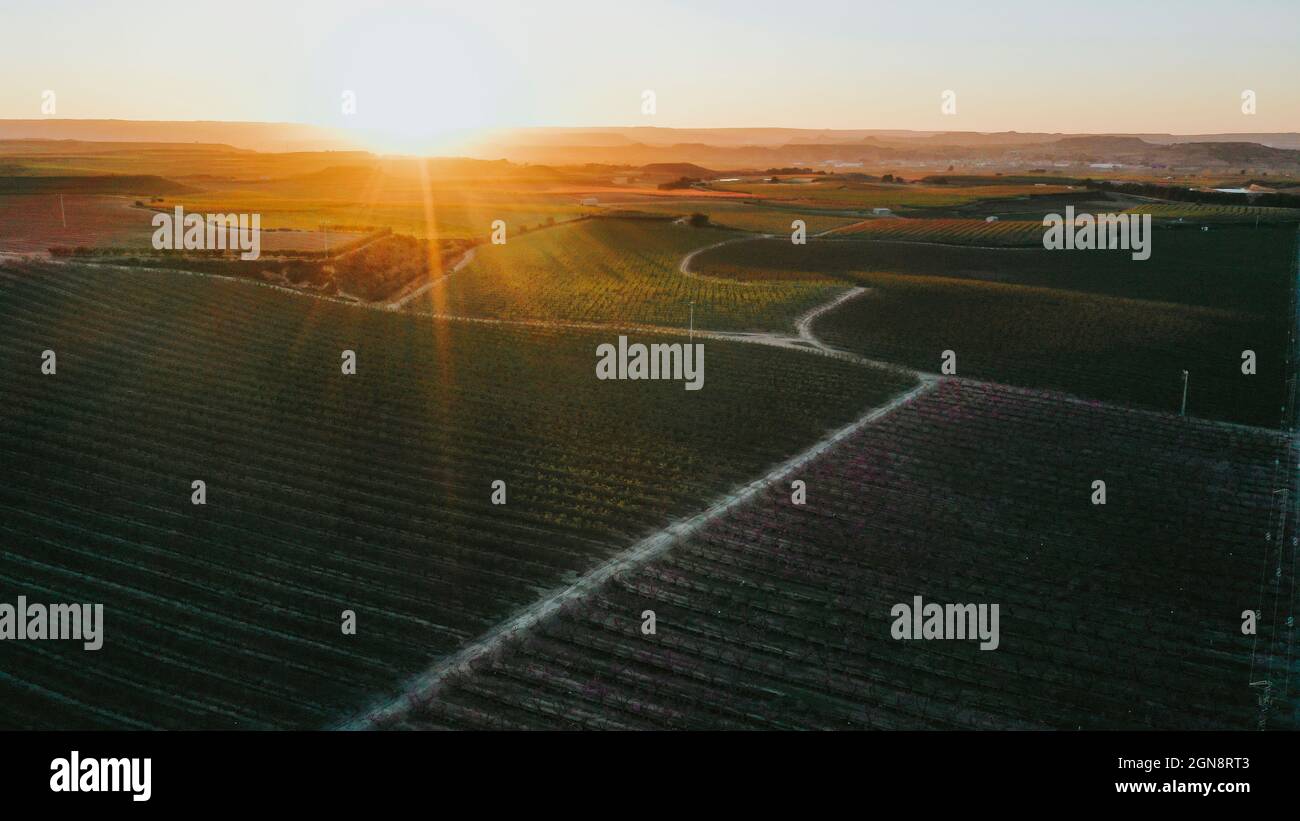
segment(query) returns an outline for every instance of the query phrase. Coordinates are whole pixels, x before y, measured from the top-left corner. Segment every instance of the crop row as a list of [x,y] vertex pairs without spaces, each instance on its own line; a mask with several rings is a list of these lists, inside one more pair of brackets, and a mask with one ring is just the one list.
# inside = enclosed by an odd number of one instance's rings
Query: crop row
[[1291,223],[1300,222],[1300,209],[1241,205],[1210,205],[1190,203],[1171,203],[1169,204],[1146,204],[1127,209],[1125,213],[1149,214],[1155,219],[1201,220],[1206,221],[1287,222]]
[[683,275],[678,268],[683,257],[691,251],[737,236],[734,232],[695,228],[657,220],[604,219],[587,221],[510,239],[503,245],[484,245],[468,267],[438,283],[426,298],[412,304],[412,309],[479,317],[633,323],[688,328],[693,313],[695,327],[731,331],[764,330],[789,331],[797,316],[829,298],[838,290],[834,286],[781,283],[760,286],[716,281]]
[[[1186,411],[1190,415],[1276,428],[1281,418],[1288,378],[1286,345],[1289,318],[1280,310],[1264,316],[1192,306],[978,281],[872,274],[860,279],[873,290],[819,318],[813,331],[828,344],[932,373],[941,371],[945,350],[955,354],[955,375],[1061,392],[1177,413],[1184,402],[1183,370],[1187,370]],[[1253,373],[1243,372],[1246,351],[1253,352]]]
[[1041,245],[1044,230],[1041,223],[1030,221],[993,221],[958,219],[871,219],[833,230],[832,236],[850,235],[858,238],[933,243],[948,243],[981,246],[1032,246]]
[[[1047,394],[948,380],[823,456],[798,477],[807,483],[807,504],[794,505],[784,484],[722,517],[638,571],[620,577],[446,682],[436,697],[386,726],[405,728],[861,728],[894,729],[1081,728],[1251,728],[1262,716],[1250,681],[1270,676],[1277,698],[1263,718],[1270,727],[1296,727],[1284,671],[1296,638],[1289,577],[1260,585],[1262,567],[1273,567],[1271,524],[1283,515],[1289,534],[1296,519],[1272,491],[1293,484],[1294,461],[1284,436],[1093,404]],[[974,640],[893,640],[891,608],[920,594],[926,602],[999,604],[999,647],[982,651]],[[1258,640],[1242,632],[1241,612],[1262,609]],[[1092,481],[1107,481],[1106,504],[1092,504]],[[646,609],[657,616],[653,635],[641,630]]]
[[[25,265],[0,268],[0,364],[5,376],[0,452],[12,475],[0,490],[0,592],[5,600],[102,602],[107,626],[104,650],[92,653],[66,643],[4,642],[0,727],[315,727],[343,717],[570,577],[813,442],[904,385],[896,378],[820,357],[709,342],[706,389],[687,393],[679,383],[606,383],[594,378],[596,335],[446,322],[321,302],[239,282],[111,267]],[[340,351],[357,351],[357,375],[340,373]],[[358,634],[341,634],[340,613],[357,612]],[[207,482],[206,505],[191,505],[191,481]],[[57,374],[41,374],[41,351],[56,351]],[[506,481],[507,504],[491,504],[491,482]]]

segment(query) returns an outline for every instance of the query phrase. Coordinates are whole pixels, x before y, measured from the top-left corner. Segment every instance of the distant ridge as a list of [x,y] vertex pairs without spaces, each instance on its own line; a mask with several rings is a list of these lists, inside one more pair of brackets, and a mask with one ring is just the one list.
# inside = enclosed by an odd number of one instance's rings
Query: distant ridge
[[0,140],[36,139],[104,142],[224,144],[241,149],[272,152],[342,150],[355,150],[358,146],[343,133],[315,126],[289,123],[199,121],[154,121],[144,120],[47,118],[43,119],[0,119]]

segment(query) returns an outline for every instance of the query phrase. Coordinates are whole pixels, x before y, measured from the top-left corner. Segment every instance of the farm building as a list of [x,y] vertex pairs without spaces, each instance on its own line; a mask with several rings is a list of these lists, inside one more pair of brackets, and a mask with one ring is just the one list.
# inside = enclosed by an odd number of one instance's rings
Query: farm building
[[585,206],[599,206],[599,202],[597,197],[585,197],[581,199],[579,204]]
[[985,222],[988,223],[997,222],[999,219],[999,217],[995,215],[991,215],[985,218]]
[[886,207],[874,207],[872,210],[872,214],[875,216],[888,216],[892,215],[891,209]]

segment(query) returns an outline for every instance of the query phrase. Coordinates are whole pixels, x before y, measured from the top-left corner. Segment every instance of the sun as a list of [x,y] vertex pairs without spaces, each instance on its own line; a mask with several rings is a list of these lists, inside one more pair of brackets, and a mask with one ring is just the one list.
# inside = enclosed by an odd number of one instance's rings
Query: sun
[[349,30],[329,39],[328,51],[319,57],[330,64],[329,74],[337,88],[336,113],[328,124],[346,130],[357,144],[383,153],[427,153],[444,151],[485,129],[505,124],[517,114],[511,108],[526,90],[511,86],[519,81],[513,60],[480,25],[445,12],[420,12],[407,8],[400,15],[382,10],[355,18]]

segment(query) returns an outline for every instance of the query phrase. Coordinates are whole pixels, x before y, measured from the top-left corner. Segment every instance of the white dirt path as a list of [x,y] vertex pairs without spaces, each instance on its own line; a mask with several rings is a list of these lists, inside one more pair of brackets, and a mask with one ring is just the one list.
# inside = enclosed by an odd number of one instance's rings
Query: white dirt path
[[761,477],[723,496],[699,513],[671,524],[594,568],[575,582],[551,593],[501,622],[461,650],[445,658],[406,685],[396,697],[370,709],[342,725],[340,729],[369,729],[391,720],[398,719],[435,697],[450,677],[468,671],[473,662],[495,651],[511,638],[532,628],[567,604],[584,598],[614,578],[637,570],[665,553],[682,540],[692,536],[711,522],[751,500],[773,484],[782,481],[852,435],[934,388],[936,382],[924,381],[880,406],[872,409],[802,452],[782,463]]

